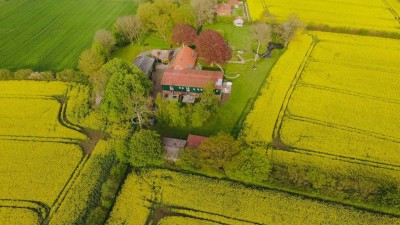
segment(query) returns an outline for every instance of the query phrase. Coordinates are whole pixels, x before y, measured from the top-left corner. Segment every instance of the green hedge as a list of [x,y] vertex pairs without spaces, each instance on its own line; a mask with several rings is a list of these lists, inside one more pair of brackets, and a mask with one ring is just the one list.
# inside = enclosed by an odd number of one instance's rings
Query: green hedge
[[89,211],[98,205],[98,201],[100,198],[102,185],[108,177],[108,173],[116,158],[114,152],[106,141],[101,140],[97,145],[89,159],[86,163],[76,181],[69,191],[61,205],[54,213],[51,217],[49,223],[50,225],[67,224],[84,224]]

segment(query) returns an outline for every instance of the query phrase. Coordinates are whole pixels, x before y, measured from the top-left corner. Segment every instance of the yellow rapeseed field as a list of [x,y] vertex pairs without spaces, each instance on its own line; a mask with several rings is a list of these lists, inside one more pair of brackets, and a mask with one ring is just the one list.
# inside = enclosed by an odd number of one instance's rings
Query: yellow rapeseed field
[[158,225],[189,225],[187,224],[196,225],[218,225],[221,223],[204,220],[188,217],[170,216],[169,216],[161,219],[158,223]]
[[[192,217],[224,224],[344,224],[400,224],[400,219],[366,212],[349,207],[321,202],[314,200],[299,197],[282,192],[270,190],[256,190],[226,181],[213,179],[192,175],[163,170],[144,170],[138,174],[132,173],[126,181],[107,224],[142,224],[153,209],[150,205],[164,207],[171,211]],[[188,219],[187,224],[194,220]]]
[[82,152],[79,146],[70,144],[43,142],[36,142],[14,141],[0,140],[0,199],[31,200],[39,201],[49,206],[53,204],[59,194],[67,183],[70,177],[82,158]]
[[260,95],[254,104],[254,107],[247,117],[245,124],[244,133],[245,139],[248,143],[257,142],[271,142],[276,119],[278,116],[283,102],[290,85],[296,74],[299,66],[302,62],[312,42],[312,38],[307,35],[302,35],[296,39],[289,45],[287,50],[281,57],[274,67],[270,74],[266,84],[262,89]]
[[400,25],[396,19],[397,15],[400,11],[399,3],[394,0],[389,1],[373,0],[364,0],[342,1],[338,0],[326,1],[320,1],[316,2],[312,0],[304,0],[300,1],[290,0],[248,0],[249,9],[252,19],[259,19],[263,10],[267,9],[276,19],[279,23],[285,20],[292,14],[297,14],[303,22],[321,25],[328,25],[332,27],[352,28],[374,30],[395,31],[399,31]]
[[40,221],[36,213],[30,209],[18,208],[0,207],[0,224],[9,225],[39,225]]
[[[68,87],[67,83],[57,82],[15,81],[0,81],[0,192],[0,224],[37,224],[42,222],[43,218],[47,216],[51,207],[56,203],[69,186],[70,181],[79,165],[82,165],[83,153],[78,143],[86,139],[85,135],[71,128],[75,126],[67,125],[61,115],[62,100],[66,94]],[[34,210],[39,212],[35,215]]]
[[0,95],[3,96],[60,96],[65,94],[67,90],[67,84],[63,82],[55,81],[51,82],[41,81],[42,82],[36,81],[17,81],[14,80],[10,81],[0,81]]
[[76,131],[70,129],[62,125],[58,120],[58,115],[60,110],[61,104],[55,100],[51,99],[14,98],[3,98],[0,94],[0,137],[9,138],[31,138],[52,139],[50,138],[75,139],[84,140],[86,137],[82,134]]
[[[400,68],[397,63],[400,56],[400,40],[318,32],[312,32],[317,41],[303,69],[299,60],[282,57],[271,73],[270,79],[275,79],[275,83],[269,82],[257,100],[245,123],[246,127],[243,135],[248,143],[258,143],[271,144],[279,138],[278,146],[286,146],[290,148],[325,154],[375,163],[388,164],[395,166],[400,166],[400,157],[397,157],[400,144],[400,99],[398,93],[400,89]],[[296,68],[295,62],[301,73],[297,82],[293,85],[293,79],[299,71],[290,68]],[[277,89],[275,85],[279,82],[286,82]],[[297,47],[299,53],[304,52],[304,48]],[[287,54],[294,50],[289,48]],[[277,72],[280,76],[275,77]]]

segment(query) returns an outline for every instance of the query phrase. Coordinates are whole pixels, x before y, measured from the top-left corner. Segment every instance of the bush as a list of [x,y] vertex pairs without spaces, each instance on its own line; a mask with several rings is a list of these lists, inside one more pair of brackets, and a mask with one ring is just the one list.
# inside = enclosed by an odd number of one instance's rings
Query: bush
[[10,70],[4,69],[0,69],[0,80],[9,80],[13,79],[13,74]]
[[57,73],[56,74],[56,80],[67,82],[71,82],[88,83],[88,78],[82,72],[76,71],[72,69],[66,69]]
[[96,207],[95,209],[90,212],[86,221],[86,225],[93,225],[104,224],[104,219],[106,218],[107,214],[107,210],[104,209],[100,207]]
[[24,80],[28,79],[28,77],[34,72],[30,69],[19,69],[21,70],[17,70],[14,74],[14,79],[19,80]]

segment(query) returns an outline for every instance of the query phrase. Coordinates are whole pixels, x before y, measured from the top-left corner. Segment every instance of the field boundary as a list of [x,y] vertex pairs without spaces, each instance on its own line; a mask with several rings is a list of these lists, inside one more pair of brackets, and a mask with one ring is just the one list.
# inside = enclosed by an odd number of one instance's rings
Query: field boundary
[[291,97],[294,91],[298,81],[299,81],[302,74],[309,58],[310,58],[312,52],[317,43],[315,36],[312,36],[313,39],[311,44],[308,49],[307,52],[298,68],[298,69],[291,83],[289,88],[286,93],[277,118],[275,122],[275,126],[274,127],[272,136],[272,140],[274,140],[279,137],[279,132],[281,128],[284,115]]

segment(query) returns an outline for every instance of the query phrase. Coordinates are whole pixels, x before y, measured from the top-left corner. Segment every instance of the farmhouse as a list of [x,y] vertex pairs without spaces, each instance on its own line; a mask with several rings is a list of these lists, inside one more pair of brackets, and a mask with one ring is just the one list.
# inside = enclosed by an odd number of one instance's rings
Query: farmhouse
[[195,65],[197,58],[197,54],[192,48],[185,46],[183,46],[179,52],[177,54],[172,64],[172,68],[176,70],[193,69]]
[[186,96],[190,96],[194,98],[200,97],[204,89],[208,83],[213,83],[215,88],[214,91],[216,95],[221,95],[223,86],[223,73],[220,71],[194,70],[196,69],[175,70],[171,68],[165,71],[161,82],[163,94],[165,96],[177,98]]
[[136,58],[133,63],[146,75],[150,78],[151,78],[152,73],[155,68],[155,59],[147,56],[140,56]]
[[167,160],[171,161],[175,161],[177,160],[179,156],[179,152],[186,147],[186,148],[190,148],[195,149],[193,148],[198,148],[202,142],[208,139],[208,137],[201,136],[189,134],[187,140],[178,139],[165,137],[162,138],[163,147],[165,152],[164,158]]

